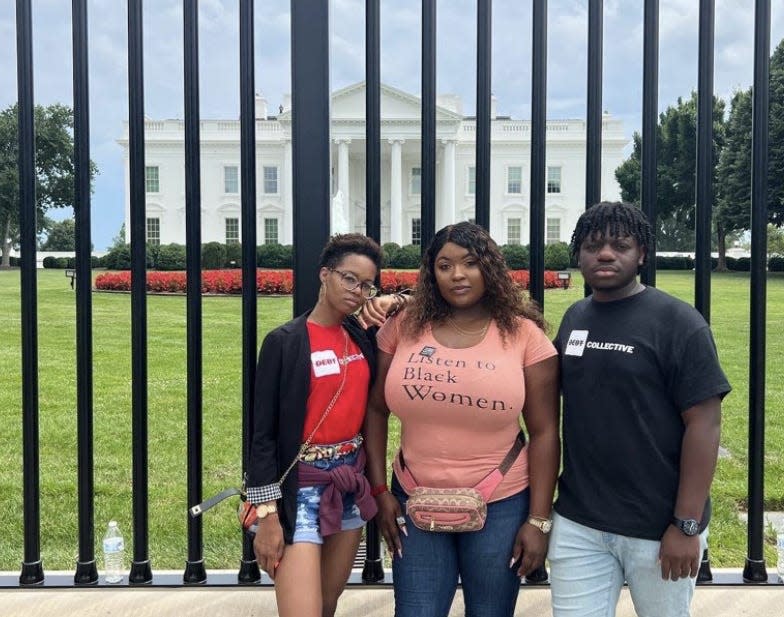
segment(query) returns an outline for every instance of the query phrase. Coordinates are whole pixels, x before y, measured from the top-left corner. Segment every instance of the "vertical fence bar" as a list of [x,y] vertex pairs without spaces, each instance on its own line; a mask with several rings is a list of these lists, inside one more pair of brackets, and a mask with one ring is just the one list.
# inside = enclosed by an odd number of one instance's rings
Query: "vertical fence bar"
[[435,234],[435,208],[436,132],[436,0],[422,0],[422,61],[421,88],[422,92],[421,159],[421,250],[426,249]]
[[330,138],[329,43],[329,0],[291,0],[292,108],[293,209],[294,233],[294,315],[300,314],[314,305],[318,296],[319,281],[314,272],[321,250],[328,238],[330,226]]
[[380,11],[379,0],[366,0],[365,56],[366,66],[366,108],[365,112],[366,122],[366,234],[380,243],[380,207],[381,202],[380,191],[381,157],[380,134],[381,119],[380,112]]
[[587,88],[586,186],[585,197],[586,209],[601,200],[601,160],[602,138],[602,59],[603,37],[603,0],[589,0],[588,47]]
[[148,410],[147,367],[146,239],[146,199],[145,176],[143,48],[143,11],[142,0],[128,0],[129,145],[129,166],[131,253],[131,310],[132,368],[132,470],[133,492],[133,557],[129,579],[130,584],[146,584],[152,582],[152,571],[148,554],[149,540],[148,527]]
[[491,141],[491,71],[492,55],[491,51],[492,35],[492,0],[477,0],[477,73],[476,96],[476,148],[475,187],[475,222],[488,230],[490,229]]
[[743,572],[744,580],[750,582],[766,582],[767,578],[763,547],[764,486],[765,370],[766,342],[766,289],[768,168],[769,86],[769,58],[771,21],[770,0],[755,0],[754,70],[752,116],[751,241],[750,335],[749,354],[749,394],[748,541],[748,551]]
[[[240,154],[242,261],[242,372],[243,378],[242,401],[242,469],[246,472],[249,462],[251,437],[253,433],[253,409],[257,340],[256,231],[257,218],[256,213],[255,74],[254,49],[254,0],[241,0],[239,8],[240,70]],[[243,549],[237,581],[242,584],[251,584],[260,581],[260,571],[253,552],[252,543],[248,535],[243,534]]]
[[[695,307],[710,323],[711,293],[711,231],[713,196],[714,147],[713,142],[713,98],[715,0],[700,0],[698,68],[698,95],[696,187],[695,248]],[[702,581],[712,580],[707,548],[703,554],[698,579]]]
[[43,583],[44,575],[40,552],[40,508],[39,413],[37,307],[35,134],[33,83],[32,26],[30,0],[16,0],[17,49],[18,127],[19,216],[21,268],[22,410],[23,440],[23,497],[24,557],[19,581],[21,585],[35,585]]
[[713,82],[714,60],[714,28],[715,0],[700,0],[699,34],[698,87],[698,109],[696,183],[696,211],[695,230],[696,234],[695,295],[695,307],[710,323],[710,282],[711,264],[710,245],[712,204],[713,200],[712,179],[714,166],[713,153]]
[[545,212],[546,136],[547,57],[547,17],[548,5],[547,0],[534,0],[532,8],[532,93],[530,195],[530,227],[529,231],[530,253],[530,297],[544,308],[544,258]]
[[[641,209],[656,230],[657,206],[657,134],[658,100],[659,40],[659,0],[645,0],[644,9],[643,77],[641,179]],[[641,282],[646,285],[656,286],[656,243],[654,234],[648,250],[648,258],[646,263],[641,269]]]
[[95,584],[99,581],[94,551],[95,534],[94,529],[93,381],[92,351],[91,206],[90,194],[91,168],[90,162],[88,40],[87,0],[72,0],[73,40],[74,152],[74,171],[75,181],[74,204],[76,247],[76,325],[77,401],[78,517],[79,549],[74,580],[77,585]]
[[[202,414],[203,400],[201,265],[200,122],[199,103],[198,0],[186,0],[183,5],[184,89],[186,257],[187,333],[187,486],[188,504],[196,504],[202,501]],[[198,584],[207,582],[203,556],[202,517],[188,517],[188,554],[183,579],[186,584]]]
[[[366,62],[366,106],[365,110],[366,124],[366,234],[380,243],[380,156],[381,152],[380,137],[380,13],[379,0],[366,0],[365,56]],[[368,583],[375,583],[384,580],[384,573],[381,555],[380,533],[374,520],[366,525],[365,535],[366,553],[362,574],[362,581]]]

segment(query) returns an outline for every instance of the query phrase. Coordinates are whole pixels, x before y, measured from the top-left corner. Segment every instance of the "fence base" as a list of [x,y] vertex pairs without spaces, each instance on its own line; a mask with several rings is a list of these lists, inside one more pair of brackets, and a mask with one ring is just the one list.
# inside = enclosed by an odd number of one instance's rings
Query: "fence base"
[[95,559],[87,562],[77,561],[76,571],[74,577],[74,582],[76,586],[89,585],[96,585],[98,582],[98,573]]
[[204,559],[196,561],[186,561],[186,567],[183,578],[183,582],[187,585],[201,585],[206,584],[207,576],[204,564]]
[[764,559],[762,560],[753,560],[749,558],[746,558],[746,563],[743,572],[743,578],[744,582],[757,583],[763,583],[768,581],[768,576]]
[[133,561],[129,577],[129,583],[132,585],[148,585],[152,583],[153,579],[151,565],[149,560],[138,562],[140,561]]
[[35,562],[23,562],[19,582],[20,586],[31,586],[44,584],[44,573],[41,559]]

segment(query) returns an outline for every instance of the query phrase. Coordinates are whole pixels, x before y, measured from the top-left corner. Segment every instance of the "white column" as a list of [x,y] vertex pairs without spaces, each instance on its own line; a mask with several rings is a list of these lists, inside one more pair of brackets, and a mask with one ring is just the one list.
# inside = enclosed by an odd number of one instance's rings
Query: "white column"
[[281,223],[282,228],[281,233],[281,244],[292,244],[293,240],[293,187],[292,164],[292,145],[290,139],[284,142],[283,171],[282,175],[283,179],[283,185],[278,189],[283,191],[283,200],[284,214]]
[[445,147],[444,152],[443,195],[444,197],[442,206],[439,209],[435,227],[439,229],[444,226],[455,222],[455,140],[448,140],[444,142]]
[[348,202],[350,181],[349,183],[349,140],[338,140],[338,188],[342,193],[347,204]]
[[401,245],[403,244],[402,233],[402,142],[398,140],[390,140],[391,146],[391,164],[390,197],[391,204],[390,211],[390,241]]

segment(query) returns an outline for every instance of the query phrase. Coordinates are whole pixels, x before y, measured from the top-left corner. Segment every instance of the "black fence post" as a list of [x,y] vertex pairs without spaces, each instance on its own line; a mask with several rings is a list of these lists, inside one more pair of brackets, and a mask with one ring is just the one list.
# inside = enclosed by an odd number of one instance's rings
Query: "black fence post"
[[475,191],[475,222],[489,231],[490,228],[491,138],[491,111],[492,21],[492,0],[477,0],[477,71],[476,94]]
[[767,199],[769,100],[770,0],[755,0],[754,74],[752,111],[751,260],[749,371],[748,526],[748,552],[743,572],[744,580],[750,582],[766,582],[768,578],[765,563],[763,545],[764,521],[764,455],[766,323]]
[[[659,0],[645,0],[644,9],[643,91],[642,110],[641,195],[641,209],[656,230],[657,206],[657,140],[658,94],[659,42]],[[654,233],[648,251],[647,261],[641,268],[640,281],[647,286],[656,286],[656,239]]]
[[[253,431],[253,410],[257,339],[256,234],[256,184],[255,97],[254,26],[254,0],[241,0],[239,9],[239,29],[240,47],[239,54],[240,76],[240,150],[241,160],[240,179],[241,183],[242,249],[242,373],[243,377],[242,396],[242,470],[247,470],[250,453],[250,442]],[[260,581],[260,571],[255,558],[250,537],[243,533],[242,554],[237,581],[242,584],[251,584]]]
[[40,472],[39,449],[39,407],[36,250],[36,195],[32,36],[32,21],[30,0],[16,0],[17,52],[19,171],[19,221],[20,231],[21,279],[22,391],[23,453],[23,491],[24,557],[19,581],[21,585],[36,585],[44,583],[44,575],[40,552]]
[[146,259],[146,207],[144,129],[143,30],[143,13],[142,0],[128,0],[128,66],[129,88],[129,158],[131,261],[132,414],[132,470],[133,492],[133,557],[129,578],[131,585],[152,583],[152,571],[148,553],[149,541],[148,492],[148,426]]
[[421,89],[422,93],[421,106],[422,121],[421,126],[421,243],[420,248],[423,252],[435,235],[435,218],[436,126],[436,0],[422,0],[421,49]]
[[98,584],[98,574],[95,557],[93,419],[92,301],[91,232],[91,187],[89,131],[88,25],[86,0],[73,0],[73,80],[74,102],[74,165],[75,185],[74,202],[76,249],[76,270],[77,421],[78,499],[79,551],[74,579],[76,585]]
[[[186,0],[183,5],[184,85],[186,254],[187,334],[187,485],[188,505],[200,503],[202,499],[202,412],[203,402],[201,257],[200,136],[198,30],[198,0]],[[202,584],[206,582],[206,573],[203,556],[202,517],[188,517],[188,556],[183,578],[186,584]]]

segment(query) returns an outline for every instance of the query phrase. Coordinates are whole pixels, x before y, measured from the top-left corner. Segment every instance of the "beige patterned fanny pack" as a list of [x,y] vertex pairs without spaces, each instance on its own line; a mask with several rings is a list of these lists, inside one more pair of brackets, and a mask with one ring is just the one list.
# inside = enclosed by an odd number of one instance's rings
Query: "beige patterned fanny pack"
[[436,488],[419,486],[411,473],[406,467],[401,449],[394,463],[395,473],[402,487],[409,496],[406,506],[406,513],[415,525],[422,530],[436,532],[466,532],[482,530],[487,514],[487,502],[521,451],[526,442],[524,433],[520,431],[513,445],[500,465],[473,487],[469,488]]

